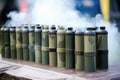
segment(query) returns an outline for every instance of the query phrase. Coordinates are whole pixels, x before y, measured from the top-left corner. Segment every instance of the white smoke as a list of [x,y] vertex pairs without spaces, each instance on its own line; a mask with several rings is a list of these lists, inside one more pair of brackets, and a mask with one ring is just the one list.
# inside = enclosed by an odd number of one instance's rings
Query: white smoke
[[119,33],[118,32],[115,24],[112,24],[103,20],[102,16],[99,14],[94,18],[89,17],[88,15],[84,15],[79,12],[76,10],[75,9],[75,4],[74,0],[42,0],[28,0],[28,6],[29,6],[27,11],[25,12],[20,13],[14,12],[10,12],[7,16],[12,18],[12,20],[7,22],[7,24],[17,25],[22,24],[39,24],[58,25],[62,25],[66,27],[71,26],[75,28],[79,27],[82,28],[88,27],[91,26],[106,26],[109,33],[109,61],[111,65],[117,63],[118,65],[119,61],[118,59],[119,53],[119,48],[120,42],[119,44],[120,39],[117,37],[119,37]]

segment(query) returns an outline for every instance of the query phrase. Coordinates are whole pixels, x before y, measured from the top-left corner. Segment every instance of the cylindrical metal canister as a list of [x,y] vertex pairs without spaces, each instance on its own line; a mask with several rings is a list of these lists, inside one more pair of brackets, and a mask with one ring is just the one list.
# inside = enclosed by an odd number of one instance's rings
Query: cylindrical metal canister
[[59,26],[57,33],[57,67],[65,67],[65,31],[63,27],[61,26]]
[[4,26],[2,26],[0,30],[0,53],[4,59],[5,56],[4,49]]
[[76,30],[75,35],[75,69],[78,70],[84,70],[84,32],[83,32],[80,30]]
[[35,35],[34,30],[35,32],[35,26],[31,26],[29,29],[29,61],[34,62],[35,60],[35,52],[34,48],[35,40]]
[[57,39],[56,32],[56,28],[53,24],[49,32],[49,65],[52,66],[57,66],[57,54],[56,50],[57,46]]
[[75,60],[74,47],[74,32],[72,27],[69,27],[65,34],[65,41],[66,55],[66,68],[71,69],[75,68]]
[[108,33],[105,29],[105,27],[100,27],[100,29],[97,33],[97,62],[96,62],[97,64],[97,68],[100,69],[108,69]]
[[23,60],[24,60],[28,61],[29,59],[29,47],[28,49],[29,42],[29,38],[28,27],[26,25],[24,28],[23,26],[22,35],[22,42],[23,54]]
[[96,70],[96,33],[93,29],[93,28],[90,27],[86,29],[88,30],[85,32],[84,41],[84,68],[85,72],[95,72]]
[[42,30],[40,26],[38,26],[37,28],[36,26],[35,33],[35,63],[42,63],[42,56],[41,47],[42,43],[41,34]]
[[16,35],[15,31],[16,33],[15,27],[10,27],[10,44],[11,56],[12,59],[16,59],[16,55],[17,57],[16,52]]
[[43,30],[42,31],[42,64],[49,64],[49,29],[48,31],[49,27],[46,25],[45,25]]
[[10,50],[10,32],[8,27],[5,27],[4,30],[4,40],[5,52],[5,58],[10,58],[11,57]]
[[20,26],[16,27],[16,48],[17,58],[18,60],[22,60],[23,58],[22,45],[22,28],[23,27]]

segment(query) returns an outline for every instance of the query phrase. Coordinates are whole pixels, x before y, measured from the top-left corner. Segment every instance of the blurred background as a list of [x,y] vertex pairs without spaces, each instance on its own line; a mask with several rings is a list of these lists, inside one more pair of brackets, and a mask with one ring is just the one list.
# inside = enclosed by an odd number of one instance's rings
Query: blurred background
[[[120,6],[119,4],[120,0],[74,0],[75,4],[75,9],[81,13],[83,14],[87,14],[91,16],[92,17],[96,16],[98,14],[102,14],[103,18],[107,21],[113,22],[117,23],[118,30],[120,31]],[[28,7],[29,9],[30,7],[27,2],[27,0],[0,0],[0,25],[1,25],[5,24],[7,20],[9,20],[11,19],[7,17],[7,13],[8,14],[12,11],[22,12],[27,11]]]

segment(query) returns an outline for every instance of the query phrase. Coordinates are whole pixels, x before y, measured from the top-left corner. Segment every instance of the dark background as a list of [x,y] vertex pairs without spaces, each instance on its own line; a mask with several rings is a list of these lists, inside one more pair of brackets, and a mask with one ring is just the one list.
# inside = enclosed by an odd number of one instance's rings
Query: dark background
[[16,0],[4,0],[5,2],[5,4],[1,12],[0,17],[0,26],[4,24],[5,24],[5,22],[9,19],[11,18],[7,18],[7,14],[11,11],[19,11],[18,8],[17,3],[16,5]]
[[110,12],[109,17],[110,15],[110,21],[112,22],[116,22],[117,24],[118,30],[120,33],[120,3],[119,5],[120,1],[120,0],[110,0]]

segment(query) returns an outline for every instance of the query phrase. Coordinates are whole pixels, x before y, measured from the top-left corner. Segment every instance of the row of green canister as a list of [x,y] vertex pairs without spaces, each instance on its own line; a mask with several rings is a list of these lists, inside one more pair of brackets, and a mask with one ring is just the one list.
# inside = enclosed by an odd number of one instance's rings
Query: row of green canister
[[57,31],[55,26],[51,26],[50,30],[48,26],[44,26],[43,29],[39,26],[36,27],[32,26],[28,28],[29,27],[25,26],[23,27],[12,27],[8,28],[6,27],[2,27],[0,31],[0,53],[2,53],[2,57],[29,61],[42,64],[46,64],[51,66],[64,67],[68,69],[84,70],[86,72],[95,72],[97,68],[98,69],[108,69],[108,42],[107,37],[108,33],[105,29],[105,27],[100,27],[100,30],[99,30],[95,27],[91,27],[87,28],[85,32],[78,30],[74,31],[72,27],[70,27],[66,30],[62,27],[58,27],[58,29]]

